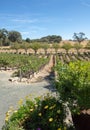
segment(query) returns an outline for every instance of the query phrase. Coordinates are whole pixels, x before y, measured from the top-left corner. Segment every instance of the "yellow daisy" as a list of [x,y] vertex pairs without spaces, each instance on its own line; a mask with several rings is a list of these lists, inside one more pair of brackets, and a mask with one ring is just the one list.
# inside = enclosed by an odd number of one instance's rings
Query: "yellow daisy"
[[38,116],[42,116],[42,113],[39,113]]
[[53,118],[49,118],[49,122],[52,122],[53,120]]
[[47,104],[44,108],[44,109],[48,109],[48,105]]

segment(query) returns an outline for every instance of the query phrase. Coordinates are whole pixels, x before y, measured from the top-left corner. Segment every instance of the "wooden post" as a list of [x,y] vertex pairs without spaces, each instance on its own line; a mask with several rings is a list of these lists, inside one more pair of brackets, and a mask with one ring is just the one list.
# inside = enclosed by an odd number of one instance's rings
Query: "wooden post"
[[21,68],[19,72],[20,81],[20,83],[22,79],[22,75]]

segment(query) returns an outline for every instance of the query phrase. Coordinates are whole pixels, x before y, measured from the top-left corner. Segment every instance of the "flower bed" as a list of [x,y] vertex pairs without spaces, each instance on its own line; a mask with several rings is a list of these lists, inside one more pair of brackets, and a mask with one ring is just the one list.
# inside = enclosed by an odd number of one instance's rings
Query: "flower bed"
[[3,130],[69,130],[64,122],[65,116],[65,112],[64,105],[59,100],[54,97],[48,95],[44,97],[42,98],[44,99],[37,98],[33,101],[32,101],[28,99],[27,98],[26,103],[22,105],[22,100],[19,101],[20,107],[16,112],[15,110],[11,116],[9,116],[9,115],[11,111],[11,110],[8,111],[6,115],[6,122],[4,126],[3,125]]

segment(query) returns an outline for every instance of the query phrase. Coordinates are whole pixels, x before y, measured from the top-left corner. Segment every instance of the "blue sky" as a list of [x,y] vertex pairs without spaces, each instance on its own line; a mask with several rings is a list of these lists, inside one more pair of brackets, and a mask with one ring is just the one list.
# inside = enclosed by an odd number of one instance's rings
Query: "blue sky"
[[0,3],[0,29],[4,28],[8,30],[9,31],[13,30],[18,31],[22,34],[22,36],[24,39],[28,37],[31,39],[41,38],[41,37],[49,35],[61,35],[64,40],[67,39],[72,39],[74,32],[78,33],[80,32],[84,32],[87,38],[88,37],[90,40],[90,0],[1,0]]

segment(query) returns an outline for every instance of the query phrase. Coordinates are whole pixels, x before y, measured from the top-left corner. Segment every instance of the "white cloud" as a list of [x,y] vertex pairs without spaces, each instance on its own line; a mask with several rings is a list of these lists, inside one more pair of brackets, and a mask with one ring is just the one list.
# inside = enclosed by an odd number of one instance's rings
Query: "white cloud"
[[34,31],[43,31],[47,30],[47,28],[38,26],[31,26],[30,29]]
[[22,35],[26,35],[31,34],[27,31],[22,31],[22,33],[21,31]]
[[34,23],[38,21],[37,19],[31,19],[33,20],[25,19],[12,19],[13,22],[24,23]]

